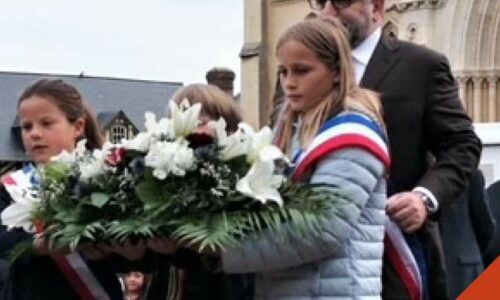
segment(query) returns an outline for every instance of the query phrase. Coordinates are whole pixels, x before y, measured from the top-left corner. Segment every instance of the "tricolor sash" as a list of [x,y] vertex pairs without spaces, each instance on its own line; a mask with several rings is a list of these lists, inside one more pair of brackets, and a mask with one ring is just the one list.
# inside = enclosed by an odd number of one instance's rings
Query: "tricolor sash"
[[[292,180],[297,181],[302,180],[305,176],[315,165],[322,158],[329,153],[342,149],[349,148],[360,148],[369,152],[383,163],[388,170],[391,162],[384,132],[373,120],[362,114],[354,112],[350,112],[329,119],[320,129],[309,147],[304,151],[298,152],[294,157],[295,167],[291,175]],[[384,243],[385,250],[387,254],[403,282],[412,300],[421,300],[423,296],[423,290],[421,277],[417,263],[399,227],[393,222],[389,220],[386,226],[386,234]]]
[[295,169],[293,170],[292,177],[293,180],[299,180],[321,159],[330,152],[346,148],[361,148],[370,152],[384,164],[387,170],[390,164],[390,160],[385,135],[378,125],[373,121],[360,113],[350,112],[330,119],[321,127],[306,151],[301,151],[294,156]]
[[[96,278],[80,254],[76,252],[66,255],[51,255],[59,269],[71,285],[81,300],[110,300],[108,294]],[[25,192],[34,191],[36,187],[39,183],[35,168],[31,165],[26,165],[23,169],[10,173],[2,177],[1,181],[7,192],[11,195],[15,193],[19,194],[19,189],[24,189]],[[40,228],[36,228],[37,232],[41,232]]]

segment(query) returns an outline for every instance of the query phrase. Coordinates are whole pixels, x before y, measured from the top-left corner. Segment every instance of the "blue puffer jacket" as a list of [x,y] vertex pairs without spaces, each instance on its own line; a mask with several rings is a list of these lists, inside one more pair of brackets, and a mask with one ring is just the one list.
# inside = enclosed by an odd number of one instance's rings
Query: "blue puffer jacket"
[[329,219],[321,235],[305,239],[289,232],[287,237],[277,237],[275,233],[266,232],[244,240],[239,247],[227,250],[221,257],[223,270],[227,273],[256,273],[255,299],[302,299],[380,299],[384,228],[386,220],[385,209],[386,195],[385,168],[381,161],[367,151],[357,148],[345,148],[330,153],[318,162],[309,179],[310,183],[326,183],[332,191],[345,197],[349,201],[338,206],[336,211],[332,211]]

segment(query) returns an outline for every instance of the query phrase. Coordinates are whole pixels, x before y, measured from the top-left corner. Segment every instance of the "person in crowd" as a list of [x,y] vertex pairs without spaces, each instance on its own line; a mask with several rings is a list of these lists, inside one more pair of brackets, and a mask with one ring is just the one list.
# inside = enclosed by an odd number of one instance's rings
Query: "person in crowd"
[[[320,232],[306,236],[287,230],[277,233],[273,231],[264,231],[241,240],[239,245],[218,254],[220,266],[226,274],[255,274],[254,299],[316,299],[330,297],[348,298],[379,297],[381,289],[381,275],[385,212],[385,174],[389,163],[383,124],[378,99],[373,93],[359,88],[354,81],[354,71],[348,42],[341,24],[332,19],[307,19],[289,28],[280,38],[277,45],[277,57],[279,61],[279,73],[286,100],[283,112],[276,129],[276,144],[291,157],[297,157],[292,175],[294,181],[321,185],[320,189],[334,201],[339,197],[343,199],[328,214]],[[357,136],[352,142],[345,136]]]
[[[2,223],[0,227],[0,254],[5,255],[21,242],[32,242],[33,255],[17,259],[10,267],[3,299],[23,300],[42,299],[82,299],[83,295],[91,295],[98,299],[122,299],[122,294],[118,278],[113,271],[108,253],[92,247],[78,253],[66,254],[50,252],[46,241],[41,234],[31,234],[19,229],[8,230]],[[88,149],[101,148],[102,138],[94,117],[76,88],[62,80],[42,79],[27,87],[18,99],[18,114],[23,144],[29,158],[37,166],[43,165],[53,156],[57,155],[63,150],[72,151],[79,140],[86,139]],[[28,176],[35,186],[39,180],[36,167],[30,164],[16,172],[23,172],[23,176]],[[4,210],[12,200],[3,183],[0,188],[0,211]],[[77,269],[73,263],[76,261],[82,262]]]
[[495,233],[495,221],[491,212],[487,195],[485,189],[485,183],[483,175],[480,170],[476,170],[473,176],[466,192],[450,207],[449,211],[443,212],[440,216],[440,226],[444,250],[447,273],[447,281],[448,295],[450,299],[456,299],[481,273],[484,269],[482,257],[489,245]]
[[[156,239],[149,241],[148,246],[157,252],[166,256],[155,265],[158,271],[154,272],[148,299],[159,299],[160,295],[168,294],[173,299],[213,299],[240,300],[251,299],[253,281],[251,276],[243,275],[226,275],[220,272],[213,272],[204,258],[194,251],[183,249],[178,251],[174,242],[167,240]],[[237,131],[238,123],[242,121],[241,112],[235,101],[226,93],[214,85],[198,84],[191,84],[180,89],[173,95],[172,100],[179,105],[186,100],[191,106],[198,103],[202,105],[199,118],[199,125],[194,131],[200,140],[204,140],[203,136],[211,138],[215,137],[214,128],[208,123],[224,118],[228,134]]]
[[144,273],[137,271],[131,271],[123,276],[124,294],[124,300],[146,300],[146,298],[148,287],[148,277]]
[[[472,127],[471,120],[464,111],[458,96],[458,90],[447,60],[443,55],[427,48],[388,37],[382,34],[385,0],[308,0],[311,7],[320,15],[334,17],[341,21],[348,30],[354,63],[356,80],[360,86],[380,93],[390,146],[391,162],[388,184],[389,199],[386,209],[389,216],[406,234],[405,238],[418,264],[421,280],[405,281],[407,271],[397,263],[398,258],[386,246],[383,274],[383,299],[413,299],[421,292],[425,298],[446,299],[446,283],[444,257],[438,226],[439,212],[445,209],[463,193],[478,163],[482,146]],[[432,164],[428,154],[434,157]],[[417,289],[415,283],[422,287]]]
[[483,260],[486,267],[493,263],[500,255],[500,192],[500,180],[498,180],[490,184],[487,189],[487,193],[491,210],[492,213],[496,221],[495,233],[491,242],[483,254]]

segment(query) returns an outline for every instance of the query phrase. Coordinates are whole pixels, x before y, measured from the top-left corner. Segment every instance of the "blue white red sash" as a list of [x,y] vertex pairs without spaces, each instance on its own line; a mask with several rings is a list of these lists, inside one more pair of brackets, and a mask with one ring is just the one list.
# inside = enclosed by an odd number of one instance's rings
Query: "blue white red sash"
[[[304,151],[297,153],[294,158],[295,168],[292,173],[292,180],[297,181],[302,180],[307,173],[312,169],[319,160],[332,151],[348,148],[360,148],[369,152],[382,162],[388,170],[390,163],[390,159],[385,134],[375,122],[362,114],[351,112],[330,119],[322,126],[309,147]],[[398,226],[393,221],[388,221],[384,243],[386,253],[391,261],[403,282],[412,300],[421,300],[423,296],[423,290],[421,278],[417,263]]]
[[297,180],[303,177],[305,173],[327,154],[333,151],[345,148],[361,148],[367,150],[376,157],[388,168],[390,164],[390,160],[384,133],[376,123],[362,114],[351,112],[353,113],[344,114],[330,119],[321,127],[308,149],[295,155],[294,162],[296,165],[292,175],[292,180]]
[[[81,255],[75,252],[68,255],[53,255],[52,257],[55,263],[71,285],[81,300],[108,300],[110,299],[105,290],[96,278],[85,262]],[[10,195],[21,186],[27,188],[30,184],[34,187],[39,184],[38,178],[36,175],[36,169],[31,165],[26,165],[23,169],[13,172],[2,177],[1,181]]]

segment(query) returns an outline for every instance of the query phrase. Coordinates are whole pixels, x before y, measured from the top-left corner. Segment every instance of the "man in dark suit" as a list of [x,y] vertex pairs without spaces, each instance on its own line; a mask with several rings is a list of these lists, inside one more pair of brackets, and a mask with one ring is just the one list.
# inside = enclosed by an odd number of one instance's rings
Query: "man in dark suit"
[[488,197],[485,190],[485,185],[484,178],[481,171],[477,170],[474,174],[469,185],[467,192],[462,195],[449,209],[440,215],[440,226],[444,250],[447,272],[447,288],[450,299],[456,299],[480,274],[484,269],[482,257],[489,245],[494,235],[495,229],[495,221],[489,206]]
[[[349,31],[357,80],[361,86],[379,92],[381,96],[390,144],[392,161],[388,191],[387,214],[402,230],[419,266],[426,298],[437,299],[446,299],[445,269],[442,248],[437,221],[439,212],[458,197],[464,190],[472,173],[477,167],[481,151],[481,143],[473,131],[470,118],[465,113],[458,98],[458,91],[447,60],[443,55],[423,47],[382,36],[384,0],[309,0],[311,7],[320,13],[340,19]],[[407,288],[389,260],[388,255],[384,255],[383,278],[383,299],[410,299]]]

